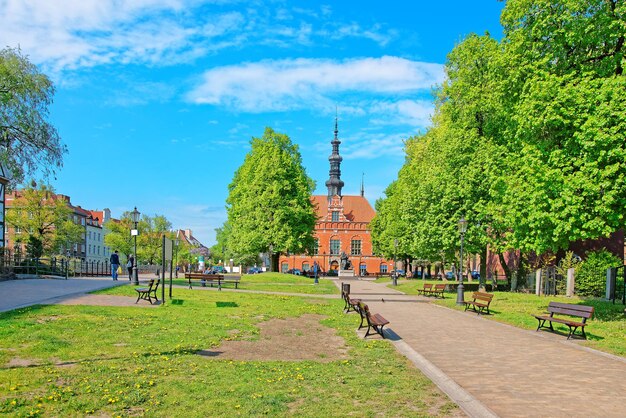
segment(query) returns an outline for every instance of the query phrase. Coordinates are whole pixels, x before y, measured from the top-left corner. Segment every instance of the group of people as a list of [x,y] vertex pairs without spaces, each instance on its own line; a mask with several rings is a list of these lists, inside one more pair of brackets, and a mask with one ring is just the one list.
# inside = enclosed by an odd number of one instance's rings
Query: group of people
[[[118,275],[121,269],[121,262],[120,262],[118,250],[115,250],[110,257],[111,271],[113,281],[118,281]],[[129,277],[129,280],[132,280],[133,269],[134,263],[134,257],[132,253],[128,258],[126,265]]]

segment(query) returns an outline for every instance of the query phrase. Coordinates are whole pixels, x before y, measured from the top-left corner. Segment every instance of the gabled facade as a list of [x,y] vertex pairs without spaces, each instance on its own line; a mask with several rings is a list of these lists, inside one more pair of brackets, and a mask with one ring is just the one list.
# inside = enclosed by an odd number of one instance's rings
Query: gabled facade
[[340,265],[342,252],[346,254],[352,264],[355,275],[374,274],[378,272],[386,273],[393,270],[393,261],[377,256],[373,253],[371,234],[369,224],[375,215],[375,211],[364,196],[363,185],[361,189],[361,195],[342,195],[342,189],[345,183],[340,179],[341,172],[340,167],[342,159],[339,153],[340,141],[338,137],[338,129],[336,120],[331,154],[329,158],[330,165],[329,178],[325,184],[328,190],[327,195],[313,195],[311,199],[317,214],[317,220],[314,232],[316,244],[312,255],[303,254],[284,255],[279,258],[279,269],[283,272],[295,268],[305,271],[311,270],[314,262],[318,263],[321,269],[326,272],[331,270],[338,271]]

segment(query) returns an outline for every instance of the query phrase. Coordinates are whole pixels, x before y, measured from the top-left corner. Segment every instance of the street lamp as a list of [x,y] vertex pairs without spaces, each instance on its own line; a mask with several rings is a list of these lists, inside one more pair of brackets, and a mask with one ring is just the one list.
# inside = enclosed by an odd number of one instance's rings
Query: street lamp
[[459,284],[457,287],[457,298],[456,305],[464,305],[464,297],[463,274],[463,248],[464,236],[467,230],[468,221],[462,216],[458,223],[459,230],[460,236],[460,255],[459,278]]
[[140,213],[135,206],[133,211],[130,213],[132,221],[134,222],[134,228],[131,232],[131,235],[134,236],[134,253],[135,255],[133,263],[133,285],[139,285],[138,279],[137,264],[138,257],[137,252],[137,245],[138,225]]
[[394,268],[392,272],[392,282],[394,286],[397,286],[397,263],[396,259],[398,243],[398,238],[394,239]]

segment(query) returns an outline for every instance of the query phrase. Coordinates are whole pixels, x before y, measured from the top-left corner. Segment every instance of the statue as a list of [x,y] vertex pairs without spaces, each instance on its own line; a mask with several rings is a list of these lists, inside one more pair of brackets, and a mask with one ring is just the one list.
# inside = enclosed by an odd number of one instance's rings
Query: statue
[[341,262],[340,267],[341,265],[341,270],[348,270],[352,268],[352,265],[346,253],[342,251],[341,256]]

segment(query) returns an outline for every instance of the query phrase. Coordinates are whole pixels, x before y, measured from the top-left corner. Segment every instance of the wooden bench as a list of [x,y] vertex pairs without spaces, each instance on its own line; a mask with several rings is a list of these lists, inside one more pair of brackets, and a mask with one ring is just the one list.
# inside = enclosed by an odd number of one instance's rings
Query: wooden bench
[[432,291],[433,284],[431,283],[424,283],[422,289],[417,289],[418,294],[419,296],[420,292],[424,295],[426,295],[426,293]]
[[137,288],[135,289],[138,294],[138,297],[136,303],[141,299],[149,301],[152,305],[152,295],[154,295],[154,299],[158,302],[158,298],[157,297],[156,292],[160,283],[160,279],[150,279],[148,283],[148,288]]
[[472,295],[473,301],[465,301],[465,312],[471,307],[473,311],[479,315],[486,310],[487,314],[490,314],[489,307],[494,295],[489,293],[481,292],[474,292]]
[[435,284],[434,287],[429,290],[424,290],[424,294],[429,296],[432,295],[436,297],[440,295],[442,299],[445,298],[444,293],[444,292],[446,285],[444,284]]
[[[555,302],[550,302],[547,309],[549,316],[543,315],[533,315],[538,321],[537,332],[540,328],[545,327],[545,321],[550,322],[548,328],[553,331],[554,331],[552,324],[554,322],[560,323],[569,326],[569,331],[568,340],[573,336],[575,331],[581,327],[582,337],[586,339],[586,335],[584,329],[586,325],[586,320],[591,318],[595,308],[591,306],[570,304]],[[574,321],[570,319],[554,317],[554,314],[565,315],[581,318],[582,321]]]
[[342,287],[341,294],[342,292],[342,297],[345,303],[344,309],[345,313],[347,313],[351,310],[358,312],[358,305],[361,300],[359,299],[354,299],[350,298],[349,292],[347,287],[342,283]]
[[361,317],[361,324],[359,327],[359,329],[363,327],[363,322],[366,321],[368,326],[365,336],[366,337],[370,334],[370,330],[373,329],[377,333],[382,336],[383,340],[385,338],[384,334],[383,327],[390,323],[386,319],[379,314],[371,314],[368,306],[362,302],[358,302],[358,311]]
[[234,283],[236,290],[240,281],[240,277],[231,277],[225,278],[225,276],[221,274],[215,274],[193,273],[185,273],[185,278],[188,279],[189,285],[189,289],[192,289],[192,280],[200,280],[203,287],[208,282],[212,288],[216,281],[220,291],[222,283]]

